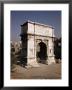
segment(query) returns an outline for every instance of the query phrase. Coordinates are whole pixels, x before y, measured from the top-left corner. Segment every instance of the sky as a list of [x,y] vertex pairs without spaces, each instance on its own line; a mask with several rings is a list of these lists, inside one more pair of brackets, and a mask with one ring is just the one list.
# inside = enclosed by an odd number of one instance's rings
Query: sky
[[23,22],[26,22],[28,20],[34,21],[40,23],[53,26],[55,28],[54,32],[56,37],[59,37],[57,38],[61,37],[61,11],[11,11],[10,15],[11,13],[11,33],[10,31],[11,37],[11,41],[19,41],[20,40],[21,26],[19,26],[25,23]]

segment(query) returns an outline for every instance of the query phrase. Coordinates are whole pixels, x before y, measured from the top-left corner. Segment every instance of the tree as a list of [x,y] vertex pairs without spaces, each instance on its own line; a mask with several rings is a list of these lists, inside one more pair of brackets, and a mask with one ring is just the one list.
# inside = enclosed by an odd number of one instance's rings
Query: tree
[[13,44],[11,42],[11,72],[14,68],[15,60],[15,49]]
[[54,41],[54,49],[55,59],[60,59],[61,61],[61,38],[58,39],[57,37]]

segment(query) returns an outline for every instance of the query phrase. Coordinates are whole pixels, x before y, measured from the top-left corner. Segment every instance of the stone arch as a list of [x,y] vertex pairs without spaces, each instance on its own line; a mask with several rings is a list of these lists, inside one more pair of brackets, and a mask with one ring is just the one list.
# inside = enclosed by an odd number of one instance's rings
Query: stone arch
[[45,43],[41,41],[41,42],[38,43],[36,48],[36,52],[37,62],[42,63],[46,63],[47,61],[47,47]]

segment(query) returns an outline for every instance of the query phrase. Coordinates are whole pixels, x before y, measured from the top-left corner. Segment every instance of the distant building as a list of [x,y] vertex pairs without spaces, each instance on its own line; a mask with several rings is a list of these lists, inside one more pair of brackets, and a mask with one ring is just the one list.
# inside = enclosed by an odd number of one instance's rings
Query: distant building
[[29,64],[35,66],[33,65],[38,65],[38,63],[42,63],[47,64],[55,63],[54,54],[54,45],[53,41],[54,37],[54,28],[51,26],[35,22],[34,22],[27,20],[29,21],[25,22],[22,26],[21,24],[21,33],[20,37],[21,35],[22,47],[22,54],[24,58],[23,60],[25,60],[26,64]]

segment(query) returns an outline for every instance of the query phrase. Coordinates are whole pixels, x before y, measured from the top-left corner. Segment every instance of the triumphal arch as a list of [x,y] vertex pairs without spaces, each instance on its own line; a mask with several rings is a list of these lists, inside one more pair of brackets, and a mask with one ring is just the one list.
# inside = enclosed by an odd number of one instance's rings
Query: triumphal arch
[[22,48],[21,54],[22,54],[24,62],[28,65],[29,64],[35,66],[33,65],[38,65],[39,63],[48,64],[55,63],[54,54],[54,41],[53,43],[54,37],[54,28],[51,26],[35,22],[29,21],[29,20],[22,25],[21,26],[21,34]]

